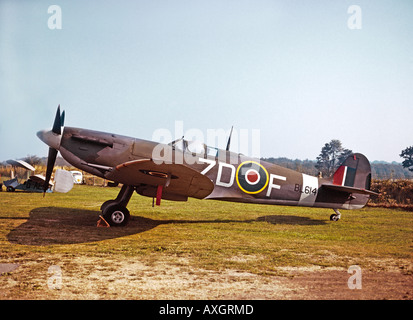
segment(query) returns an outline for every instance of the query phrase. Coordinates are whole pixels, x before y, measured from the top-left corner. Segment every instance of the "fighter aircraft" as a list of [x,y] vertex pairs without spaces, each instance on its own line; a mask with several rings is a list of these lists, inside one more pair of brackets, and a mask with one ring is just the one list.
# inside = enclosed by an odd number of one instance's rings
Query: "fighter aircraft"
[[188,197],[260,204],[331,208],[336,212],[329,217],[333,221],[339,220],[341,215],[338,209],[359,209],[365,206],[370,196],[376,194],[370,190],[371,172],[370,163],[364,155],[357,153],[350,155],[339,167],[332,178],[328,179],[312,176],[229,151],[229,142],[225,150],[209,147],[204,144],[180,139],[165,144],[103,132],[64,126],[64,110],[61,115],[59,104],[52,129],[40,131],[36,134],[49,148],[45,185],[45,191],[49,184],[58,150],[64,159],[79,169],[123,185],[116,199],[106,201],[101,205],[102,217],[112,226],[125,226],[131,216],[127,207],[134,191],[141,195],[151,197],[160,205],[162,199],[178,201],[186,201]]

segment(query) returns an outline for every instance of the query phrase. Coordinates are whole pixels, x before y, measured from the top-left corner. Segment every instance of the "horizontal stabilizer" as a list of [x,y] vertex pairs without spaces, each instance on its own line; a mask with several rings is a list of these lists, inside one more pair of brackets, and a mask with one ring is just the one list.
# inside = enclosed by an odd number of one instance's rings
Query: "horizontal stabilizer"
[[334,185],[327,184],[323,184],[321,187],[340,192],[353,193],[371,195],[378,195],[378,193],[368,190],[360,188],[346,186]]

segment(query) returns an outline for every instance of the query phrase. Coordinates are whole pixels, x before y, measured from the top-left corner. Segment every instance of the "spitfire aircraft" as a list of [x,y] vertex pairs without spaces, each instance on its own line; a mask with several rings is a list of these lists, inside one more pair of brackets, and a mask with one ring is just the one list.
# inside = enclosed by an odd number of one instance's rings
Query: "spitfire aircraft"
[[59,104],[52,129],[37,132],[37,136],[49,146],[49,150],[44,190],[48,188],[58,150],[64,159],[79,169],[105,179],[123,184],[116,199],[106,201],[101,205],[102,217],[112,226],[125,226],[131,216],[127,207],[134,191],[141,195],[151,197],[160,205],[162,199],[178,201],[186,201],[188,197],[260,204],[332,208],[335,213],[329,218],[334,221],[341,219],[339,209],[359,209],[365,206],[370,196],[377,194],[370,191],[371,173],[370,163],[364,155],[357,153],[351,154],[341,165],[330,179],[312,176],[229,151],[229,142],[225,150],[209,147],[202,143],[197,143],[181,139],[165,144],[103,132],[71,127],[64,127],[64,110],[61,115]]

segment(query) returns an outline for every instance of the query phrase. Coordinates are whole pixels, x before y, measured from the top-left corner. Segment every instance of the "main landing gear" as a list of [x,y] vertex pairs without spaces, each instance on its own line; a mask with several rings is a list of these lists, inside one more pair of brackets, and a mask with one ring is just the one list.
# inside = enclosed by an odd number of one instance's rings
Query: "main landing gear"
[[338,221],[341,217],[341,213],[337,210],[339,209],[333,209],[335,213],[330,216],[330,220],[333,221]]
[[[125,226],[128,222],[130,218],[130,214],[128,209],[126,207],[129,202],[132,195],[135,190],[138,192],[136,186],[123,185],[116,199],[104,202],[101,206],[102,215],[99,217],[101,218],[98,222],[98,226],[106,225],[107,226]],[[164,185],[158,185],[156,192],[156,205],[159,206],[161,202],[163,189]]]
[[130,216],[129,210],[126,207],[135,189],[133,186],[123,185],[116,199],[107,201],[102,204],[101,208],[102,216],[107,223],[111,226],[123,226],[127,224],[129,220]]

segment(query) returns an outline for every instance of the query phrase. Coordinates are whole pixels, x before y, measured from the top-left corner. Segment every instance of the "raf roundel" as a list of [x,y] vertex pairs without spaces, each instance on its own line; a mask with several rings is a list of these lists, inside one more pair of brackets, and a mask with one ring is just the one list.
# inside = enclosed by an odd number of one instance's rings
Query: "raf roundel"
[[260,192],[266,188],[268,184],[268,175],[269,177],[267,170],[263,166],[258,163],[254,161],[245,161],[238,166],[236,174],[236,180],[239,187],[243,192],[251,194],[256,194]]

